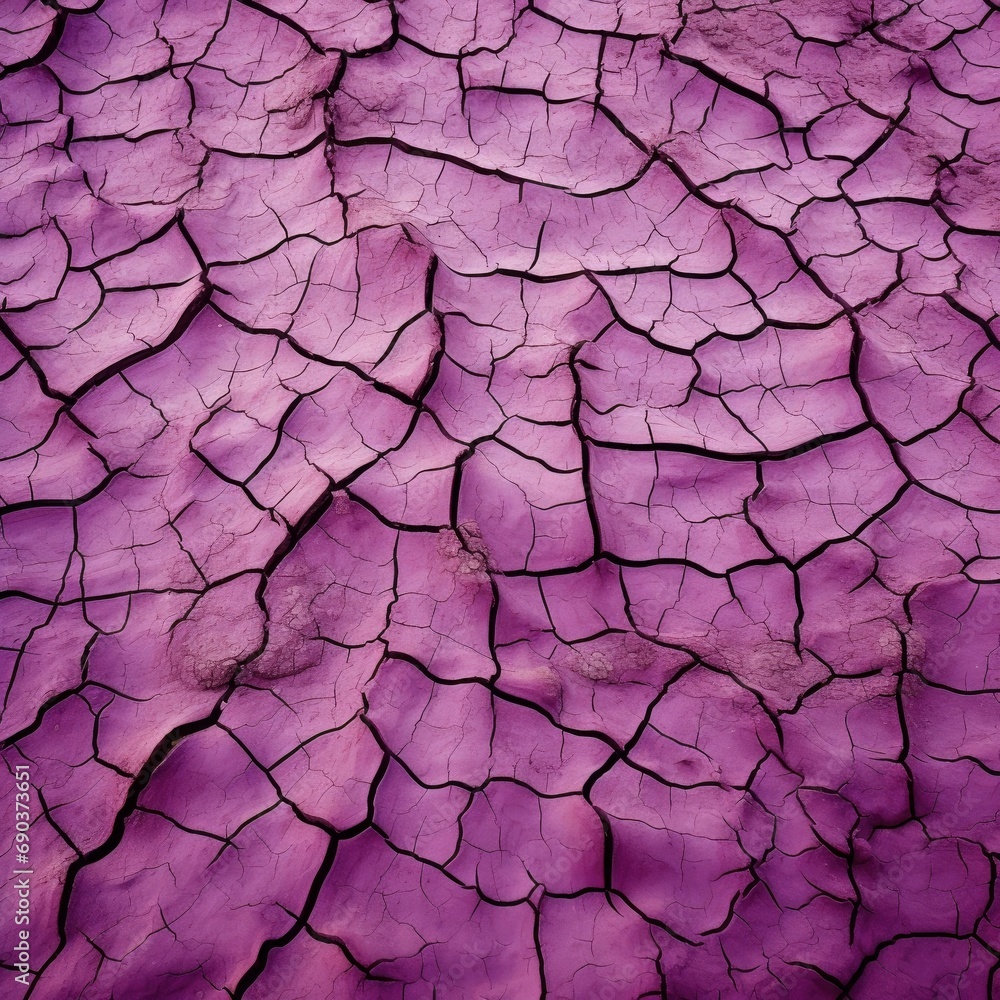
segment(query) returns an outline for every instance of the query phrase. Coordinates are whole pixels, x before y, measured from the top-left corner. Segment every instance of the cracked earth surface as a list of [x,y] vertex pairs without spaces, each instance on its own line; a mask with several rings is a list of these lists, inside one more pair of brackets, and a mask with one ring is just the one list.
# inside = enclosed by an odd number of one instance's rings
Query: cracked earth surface
[[0,14],[0,379],[0,646],[6,767],[29,763],[38,804],[33,823],[32,986],[35,1000],[421,1000],[425,998],[989,1000],[998,966],[1000,505],[1000,278],[1000,11],[982,0],[751,0],[122,0],[6,3]]

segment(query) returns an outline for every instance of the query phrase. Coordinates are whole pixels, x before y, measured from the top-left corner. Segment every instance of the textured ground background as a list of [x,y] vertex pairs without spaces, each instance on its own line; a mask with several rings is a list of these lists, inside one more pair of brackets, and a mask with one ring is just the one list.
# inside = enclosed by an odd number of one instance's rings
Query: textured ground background
[[[1000,807],[1000,346],[995,328],[1000,287],[1000,13],[982,0],[752,0],[378,0],[0,1],[0,460],[3,718],[7,767],[27,761],[38,793],[33,826],[32,987],[36,1000],[490,1000],[675,998],[989,1000],[1000,955],[1000,905],[994,902]],[[13,887],[0,900],[5,997],[27,992],[11,983]]]

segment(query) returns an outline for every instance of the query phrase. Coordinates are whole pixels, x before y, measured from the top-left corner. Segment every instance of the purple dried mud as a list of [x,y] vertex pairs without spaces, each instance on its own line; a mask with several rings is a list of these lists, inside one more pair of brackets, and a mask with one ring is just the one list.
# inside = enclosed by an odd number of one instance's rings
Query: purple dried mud
[[[0,626],[6,766],[29,762],[36,790],[31,997],[90,1000],[534,1000],[990,999],[1000,961],[997,698],[1000,693],[1000,194],[1000,14],[985,0],[859,3],[613,0],[121,0],[10,2],[0,12]],[[3,927],[3,975],[11,977],[12,925]]]

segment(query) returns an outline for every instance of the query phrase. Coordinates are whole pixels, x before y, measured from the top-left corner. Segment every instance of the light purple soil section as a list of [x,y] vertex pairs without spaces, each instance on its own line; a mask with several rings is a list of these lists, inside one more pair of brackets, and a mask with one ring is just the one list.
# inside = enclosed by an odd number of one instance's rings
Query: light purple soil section
[[[995,860],[1000,850],[1000,340],[1000,12],[982,0],[749,0],[82,0],[0,3],[0,651],[6,767],[29,762],[33,786],[31,987],[13,985],[13,880],[0,896],[1,994],[47,1000],[731,1000],[991,1000],[1000,949]],[[14,869],[5,819],[0,865]]]

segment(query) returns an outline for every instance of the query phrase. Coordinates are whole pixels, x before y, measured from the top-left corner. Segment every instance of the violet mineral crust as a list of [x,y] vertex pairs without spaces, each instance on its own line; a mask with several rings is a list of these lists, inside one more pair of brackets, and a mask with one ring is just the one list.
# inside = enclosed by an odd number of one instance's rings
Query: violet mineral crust
[[[1000,840],[1000,241],[1000,11],[985,0],[717,0],[1,0],[0,10],[0,604],[4,759],[0,995],[44,1000],[988,1000],[1000,995],[1000,903],[994,901]],[[14,787],[30,774],[30,971],[19,979]]]

